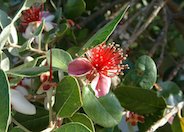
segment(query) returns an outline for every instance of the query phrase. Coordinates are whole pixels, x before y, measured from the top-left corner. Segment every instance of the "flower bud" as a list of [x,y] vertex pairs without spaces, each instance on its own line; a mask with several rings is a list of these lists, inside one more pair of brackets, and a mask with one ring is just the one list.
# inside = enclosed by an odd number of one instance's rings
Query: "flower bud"
[[11,89],[11,100],[12,108],[18,112],[23,113],[21,114],[32,115],[36,114],[36,110],[35,106],[28,101],[20,92],[14,89]]

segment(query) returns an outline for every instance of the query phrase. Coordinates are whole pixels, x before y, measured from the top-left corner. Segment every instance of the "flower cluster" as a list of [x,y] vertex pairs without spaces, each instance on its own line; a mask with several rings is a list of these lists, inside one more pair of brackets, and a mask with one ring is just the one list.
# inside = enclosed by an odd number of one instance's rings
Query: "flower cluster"
[[[29,39],[33,37],[34,37],[34,33],[35,31],[39,26],[42,22],[44,20],[45,20],[44,31],[48,32],[49,31],[54,28],[54,23],[51,22],[53,21],[55,17],[47,11],[42,11],[41,9],[43,8],[39,7],[36,7],[34,6],[29,9],[24,11],[23,11],[21,19],[21,26],[24,28],[25,32],[23,33],[23,37],[27,38],[25,39]],[[37,44],[38,42],[38,37],[35,38],[36,42]]]
[[120,74],[122,74],[122,70],[127,69],[128,67],[128,65],[123,65],[123,61],[126,60],[127,55],[123,53],[123,51],[119,46],[119,45],[113,43],[111,44],[106,45],[106,43],[103,43],[87,51],[83,56],[76,59],[71,62],[68,67],[68,71],[70,75],[76,76],[80,77],[85,75],[87,80],[90,82],[91,82],[91,86],[95,93],[96,97],[104,96],[109,92],[111,84],[111,78],[112,78]]

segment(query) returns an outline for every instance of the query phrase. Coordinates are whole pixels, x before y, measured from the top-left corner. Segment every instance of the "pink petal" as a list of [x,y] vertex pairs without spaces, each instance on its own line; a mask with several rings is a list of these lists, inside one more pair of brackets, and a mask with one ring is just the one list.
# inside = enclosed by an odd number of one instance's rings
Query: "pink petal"
[[108,94],[109,90],[110,90],[111,82],[111,78],[108,77],[104,75],[98,75],[92,80],[91,85],[92,88],[95,92],[96,97],[106,96],[104,95]]
[[68,69],[68,73],[71,75],[78,76],[82,76],[86,74],[92,70],[92,66],[90,62],[85,58],[78,58],[69,63]]

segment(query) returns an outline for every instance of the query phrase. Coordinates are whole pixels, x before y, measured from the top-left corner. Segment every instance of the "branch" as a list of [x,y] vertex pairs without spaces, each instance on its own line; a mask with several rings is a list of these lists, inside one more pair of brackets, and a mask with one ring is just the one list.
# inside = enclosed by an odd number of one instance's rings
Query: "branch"
[[162,43],[163,41],[162,46],[162,48],[160,56],[158,61],[157,62],[157,69],[159,69],[163,61],[164,57],[165,47],[167,43],[167,36],[168,28],[169,24],[167,16],[167,10],[165,6],[163,9],[163,13],[164,25],[163,32],[163,36]]
[[177,74],[181,67],[182,68],[184,64],[184,57],[183,57],[173,70],[169,75],[167,80],[172,80]]
[[[30,47],[29,46],[29,50],[36,53],[44,55],[46,54],[46,52],[41,50]],[[10,44],[8,44],[8,47],[11,47],[20,49],[22,47],[20,45]]]
[[167,113],[164,117],[159,120],[146,131],[148,132],[154,132],[155,131],[160,127],[166,124],[170,118],[176,114],[177,113],[181,111],[181,110],[184,106],[184,101],[179,103],[178,102],[177,106],[173,107],[169,112],[170,113]]
[[80,27],[84,27],[89,23],[99,16],[103,14],[109,9],[110,9],[116,5],[117,4],[122,3],[126,3],[127,1],[128,0],[124,1],[120,0],[116,0],[111,3],[106,4],[105,6],[96,12],[91,15],[85,19],[80,23],[79,24]]
[[129,46],[130,45],[134,42],[137,38],[149,25],[154,19],[158,14],[160,11],[164,6],[166,2],[165,0],[159,0],[158,3],[155,3],[154,8],[155,8],[151,15],[149,16],[147,20],[137,31],[137,32],[134,33],[127,42],[124,43],[124,47],[127,49]]

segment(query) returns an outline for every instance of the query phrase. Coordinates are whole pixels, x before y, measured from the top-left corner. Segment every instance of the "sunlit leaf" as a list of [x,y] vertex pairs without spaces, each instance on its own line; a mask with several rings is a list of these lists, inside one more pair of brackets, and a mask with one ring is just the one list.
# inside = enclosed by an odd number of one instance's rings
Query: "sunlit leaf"
[[120,121],[122,117],[122,113],[123,109],[121,106],[119,102],[113,93],[110,93],[105,96],[98,98],[97,99],[91,90],[87,87],[84,87],[83,90],[82,94],[83,100],[83,108],[84,110],[91,119],[96,123],[104,127],[112,127],[118,124]]
[[63,78],[61,82],[59,83],[57,88],[56,89],[56,96],[54,108],[56,111],[58,116],[65,117],[71,117],[82,105],[82,101],[81,97],[80,88],[77,80],[73,77],[68,76],[64,78]]

